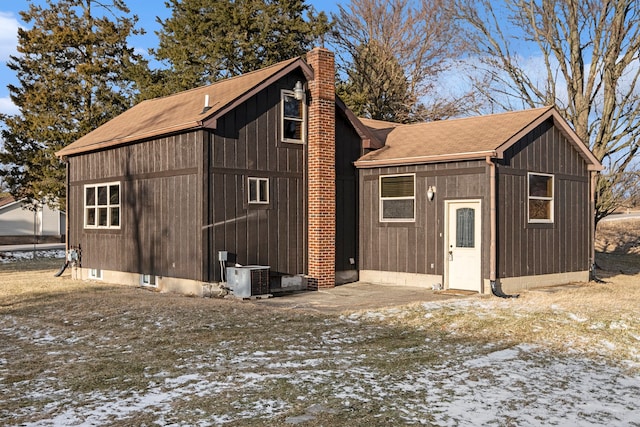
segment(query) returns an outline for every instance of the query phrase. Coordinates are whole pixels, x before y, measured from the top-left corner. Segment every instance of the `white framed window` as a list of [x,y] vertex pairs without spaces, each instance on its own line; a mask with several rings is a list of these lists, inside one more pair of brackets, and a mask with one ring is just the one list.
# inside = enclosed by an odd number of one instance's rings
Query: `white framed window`
[[415,174],[406,174],[404,175],[392,175],[380,176],[379,183],[380,205],[380,222],[411,222],[415,221]]
[[100,280],[102,280],[103,276],[102,275],[102,270],[100,269],[89,269],[89,279]]
[[110,228],[119,229],[121,221],[121,206],[120,202],[121,198],[120,185],[119,181],[112,183],[84,185],[84,228]]
[[144,286],[157,287],[157,283],[156,276],[154,275],[150,275],[144,274],[142,275],[141,276],[141,285]]
[[535,173],[528,173],[528,223],[554,223],[554,176],[549,174]]
[[248,203],[253,204],[269,204],[269,178],[248,177]]
[[300,99],[296,99],[293,91],[281,90],[281,137],[283,142],[298,143],[304,143],[306,130],[306,106],[304,100],[304,96]]

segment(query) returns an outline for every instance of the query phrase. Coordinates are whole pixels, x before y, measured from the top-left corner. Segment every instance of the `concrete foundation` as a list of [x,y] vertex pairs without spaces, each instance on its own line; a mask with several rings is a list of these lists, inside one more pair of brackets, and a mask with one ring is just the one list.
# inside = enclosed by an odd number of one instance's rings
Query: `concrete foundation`
[[[589,282],[589,271],[581,271],[579,272],[572,272],[552,274],[543,275],[525,276],[509,278],[500,278],[497,281],[504,293],[509,294],[516,293],[521,291],[549,286],[560,285],[575,282]],[[491,292],[490,282],[485,279],[485,287],[486,293]]]
[[[156,276],[156,286],[144,286],[150,289],[154,289],[160,292],[169,292],[202,297],[216,292],[210,288],[214,285],[208,283],[187,279]],[[100,282],[133,286],[142,286],[142,274],[105,270],[101,270],[102,278],[98,279],[90,277],[90,269],[86,268],[72,268],[72,278],[80,280],[88,280]]]
[[435,285],[443,283],[443,277],[440,275],[432,275],[413,273],[411,273],[365,270],[361,270],[359,273],[359,280],[362,282],[385,285],[406,286],[433,289]]

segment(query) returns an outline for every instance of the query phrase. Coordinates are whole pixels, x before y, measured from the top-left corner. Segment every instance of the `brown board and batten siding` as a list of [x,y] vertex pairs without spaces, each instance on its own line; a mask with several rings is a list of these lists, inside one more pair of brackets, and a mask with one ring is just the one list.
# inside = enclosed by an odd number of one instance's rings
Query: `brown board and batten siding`
[[[497,267],[498,277],[507,278],[589,270],[590,226],[589,199],[589,173],[586,162],[549,119],[505,151],[503,159],[497,162],[498,203],[497,208]],[[554,223],[528,223],[528,185],[527,176],[529,172],[551,173],[554,177]]]
[[[360,169],[360,256],[361,270],[392,271],[443,276],[445,267],[444,255],[445,216],[443,200],[476,199],[481,201],[483,218],[488,218],[489,210],[487,165],[483,160],[468,161]],[[380,222],[379,217],[379,176],[392,174],[416,174],[415,204],[416,210],[415,222]],[[482,244],[486,249],[489,245],[489,221],[483,221],[482,230]],[[436,186],[435,201],[427,201],[427,191],[429,186]],[[488,273],[488,260],[483,257],[482,264],[483,278]]]
[[337,275],[337,283],[357,280],[358,258],[358,173],[353,163],[364,154],[362,148],[361,139],[343,113],[336,109],[336,236],[335,269],[337,273],[350,271],[352,274]]
[[[305,144],[281,143],[280,120],[281,90],[291,90],[297,82],[305,77],[300,73],[291,73],[259,92],[217,120],[217,128],[210,132],[208,140],[209,160],[209,215],[205,225],[211,247],[208,254],[209,272],[208,282],[220,280],[217,251],[228,251],[236,256],[235,261],[243,265],[262,265],[271,267],[272,273],[292,275],[304,273],[306,268],[305,209],[306,200],[305,167]],[[269,203],[265,205],[248,205],[248,177],[269,178]]]
[[[211,248],[208,253],[209,281],[221,280],[217,257],[218,251],[227,251],[235,255],[235,261],[243,265],[268,265],[273,275],[294,275],[307,273],[307,243],[306,200],[307,196],[306,157],[306,144],[281,142],[281,90],[291,90],[297,81],[304,81],[304,75],[298,71],[287,75],[250,98],[217,120],[216,129],[210,132],[208,141],[209,173],[209,200],[211,204],[205,226],[208,231],[206,238],[210,243]],[[343,114],[336,111],[336,271],[355,270],[355,265],[351,265],[350,258],[357,259],[357,172],[352,163],[362,155],[361,139]],[[248,205],[247,177],[269,178],[269,205]]]
[[[100,151],[69,156],[69,205],[74,221],[70,222],[69,245],[82,247],[82,264],[91,268],[198,280],[202,280],[202,242],[201,238],[202,186],[202,145],[203,131],[194,131],[150,140]],[[84,229],[84,185],[110,182],[120,182],[120,211],[121,221],[119,229]]]

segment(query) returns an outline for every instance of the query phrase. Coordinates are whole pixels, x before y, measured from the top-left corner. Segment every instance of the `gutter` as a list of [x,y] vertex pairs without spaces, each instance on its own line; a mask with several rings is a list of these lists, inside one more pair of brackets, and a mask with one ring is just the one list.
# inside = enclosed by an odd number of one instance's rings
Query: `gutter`
[[121,137],[104,141],[100,141],[82,145],[77,147],[73,147],[76,142],[81,141],[83,137],[77,141],[63,148],[55,153],[56,156],[62,158],[68,156],[73,155],[124,145],[133,142],[138,142],[144,139],[157,138],[165,136],[170,134],[187,130],[194,130],[202,128],[204,122],[200,121],[190,121],[178,125],[174,125],[141,133]]
[[360,160],[353,163],[358,168],[369,168],[391,166],[440,162],[460,160],[481,159],[485,156],[489,158],[496,155],[496,151],[479,151],[477,152],[471,152],[452,154],[447,154],[424,156],[420,156],[386,159]]
[[490,155],[487,155],[485,160],[490,169],[489,173],[490,187],[490,252],[489,256],[490,268],[490,272],[489,276],[492,294],[501,298],[516,298],[520,295],[511,295],[503,293],[496,281],[497,259],[497,225],[496,202],[496,166]]

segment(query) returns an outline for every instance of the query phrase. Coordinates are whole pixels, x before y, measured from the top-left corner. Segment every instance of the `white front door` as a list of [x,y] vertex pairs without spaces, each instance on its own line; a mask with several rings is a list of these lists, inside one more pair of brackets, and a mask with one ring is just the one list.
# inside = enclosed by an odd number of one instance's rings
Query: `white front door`
[[460,201],[445,201],[445,206],[447,214],[447,234],[445,251],[446,275],[446,284],[449,289],[457,289],[481,292],[482,277],[481,272],[481,202],[476,200],[470,201],[464,200]]

